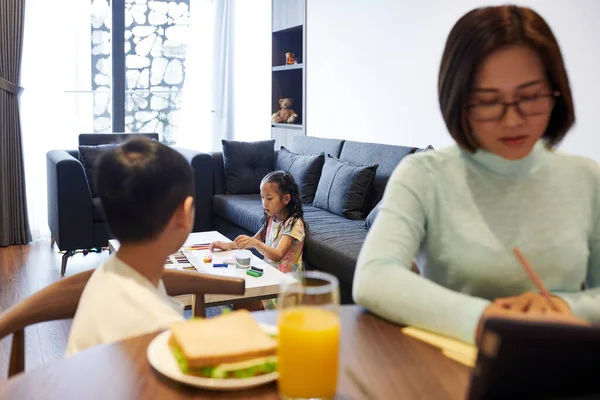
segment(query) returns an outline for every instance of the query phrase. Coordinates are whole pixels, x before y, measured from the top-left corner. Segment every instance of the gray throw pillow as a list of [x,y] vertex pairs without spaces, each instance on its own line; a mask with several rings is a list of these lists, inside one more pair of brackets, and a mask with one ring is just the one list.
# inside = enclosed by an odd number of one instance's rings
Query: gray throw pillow
[[105,150],[111,149],[117,146],[117,144],[105,144],[103,145],[80,145],[79,148],[80,159],[83,165],[90,190],[92,197],[97,197],[94,180],[95,178],[95,172],[97,163],[100,156]]
[[365,220],[364,228],[368,230],[371,228],[379,211],[379,208],[381,204],[381,201],[377,203],[377,204],[371,211],[368,215]]
[[226,194],[255,194],[260,193],[260,182],[265,175],[272,171],[275,163],[274,154],[274,140],[251,142],[245,142],[222,140],[225,183],[225,190]]
[[313,155],[304,155],[291,152],[283,146],[278,153],[275,169],[286,171],[292,175],[298,186],[302,203],[309,204],[313,202],[323,167],[325,157],[324,153]]
[[363,219],[365,215],[365,210],[370,189],[379,164],[369,165],[355,165],[338,159],[328,155],[325,161],[313,204],[314,206],[344,217],[356,220]]

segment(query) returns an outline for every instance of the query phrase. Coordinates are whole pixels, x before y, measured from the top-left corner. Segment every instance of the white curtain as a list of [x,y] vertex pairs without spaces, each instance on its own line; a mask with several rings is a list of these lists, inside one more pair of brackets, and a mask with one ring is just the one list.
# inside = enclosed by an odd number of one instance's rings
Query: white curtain
[[199,150],[207,152],[213,150],[213,142],[219,142],[213,139],[213,119],[212,109],[213,61],[215,49],[215,0],[192,0],[190,7],[190,37],[194,40],[190,40],[187,46],[185,63],[186,73],[182,97],[181,120],[175,134],[175,139],[177,146]]
[[192,41],[188,44],[186,55],[186,79],[184,86],[182,113],[182,123],[177,132],[176,140],[178,145],[203,151],[221,151],[221,139],[250,141],[270,139],[271,89],[271,0],[192,0],[190,9]]
[[27,0],[24,30],[24,41],[21,77],[22,85],[25,89],[20,99],[28,210],[33,240],[50,237],[47,220],[46,166],[46,152],[52,149],[77,149],[77,134],[93,132],[93,94],[91,90],[91,52],[90,11],[92,6],[90,1],[73,0],[48,1],[44,0]]
[[272,57],[271,0],[236,0],[234,9],[235,19],[233,26],[235,40],[233,78],[234,96],[233,94],[234,136],[235,140],[248,141],[265,140],[271,138],[271,93]]
[[233,0],[223,0],[217,2],[215,6],[215,51],[213,61],[214,68],[212,98],[213,96],[213,108],[211,111],[213,115],[213,149],[218,151],[221,147],[220,139],[233,139],[234,135],[233,102],[233,65],[235,56],[234,17],[234,13]]

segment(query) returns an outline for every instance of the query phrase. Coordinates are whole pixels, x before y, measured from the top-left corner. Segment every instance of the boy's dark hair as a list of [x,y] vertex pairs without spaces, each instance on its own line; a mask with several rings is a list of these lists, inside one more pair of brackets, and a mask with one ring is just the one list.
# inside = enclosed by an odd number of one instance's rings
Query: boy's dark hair
[[95,182],[109,229],[119,241],[129,243],[141,242],[153,239],[164,229],[176,210],[188,196],[194,196],[195,191],[193,170],[185,158],[172,148],[144,137],[137,137],[128,140],[120,145],[103,153],[99,159],[96,171]]
[[[280,195],[290,194],[290,201],[287,205],[288,214],[286,218],[279,226],[276,236],[279,236],[281,229],[289,222],[292,228],[299,218],[304,226],[305,234],[308,234],[308,225],[303,218],[303,212],[301,199],[298,187],[293,177],[290,173],[283,171],[275,171],[266,175],[261,182],[261,186],[265,183],[271,183],[275,184]],[[263,242],[266,240],[266,231],[269,219],[269,215],[265,212],[261,221],[262,225],[261,227],[260,236]]]
[[559,46],[549,26],[541,16],[531,9],[512,5],[478,8],[467,13],[454,25],[447,39],[440,66],[438,86],[439,104],[448,130],[459,146],[473,153],[478,147],[467,122],[467,105],[473,88],[475,75],[483,59],[496,50],[510,45],[527,45],[538,53],[546,69],[546,74],[552,90],[559,92],[547,129],[543,136],[548,147],[553,147],[561,141],[575,121],[574,107],[568,78]]

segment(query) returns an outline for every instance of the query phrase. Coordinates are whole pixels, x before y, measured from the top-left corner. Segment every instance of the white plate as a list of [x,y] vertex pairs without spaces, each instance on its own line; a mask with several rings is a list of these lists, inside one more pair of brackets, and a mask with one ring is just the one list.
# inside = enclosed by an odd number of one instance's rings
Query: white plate
[[[152,367],[162,374],[178,382],[197,387],[214,390],[237,390],[250,388],[262,385],[276,380],[280,376],[277,371],[271,373],[250,378],[235,379],[231,378],[225,379],[218,379],[208,378],[184,374],[180,369],[171,351],[168,342],[172,331],[166,330],[154,338],[148,347],[147,352],[147,356]],[[264,324],[260,323],[261,328],[269,334],[277,334],[277,327],[272,325]]]

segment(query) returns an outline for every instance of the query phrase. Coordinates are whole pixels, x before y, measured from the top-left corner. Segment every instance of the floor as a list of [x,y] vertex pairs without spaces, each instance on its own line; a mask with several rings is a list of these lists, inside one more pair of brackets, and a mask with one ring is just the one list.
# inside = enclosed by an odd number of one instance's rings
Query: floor
[[[33,293],[60,279],[61,256],[58,252],[58,248],[49,246],[51,241],[42,239],[23,246],[0,247],[0,313],[4,310]],[[25,332],[26,364],[26,370],[36,368],[55,360],[63,357],[71,324],[70,320],[42,323],[26,328]],[[101,253],[76,254],[69,259],[66,271],[66,277],[82,271],[95,268],[110,256],[108,250]],[[7,374],[11,337],[0,340],[0,379],[5,379]]]

